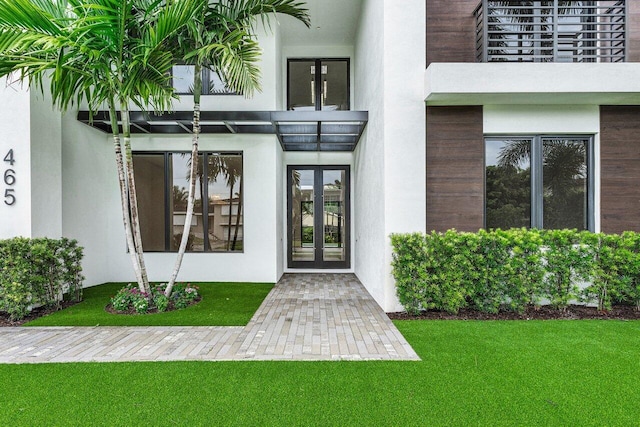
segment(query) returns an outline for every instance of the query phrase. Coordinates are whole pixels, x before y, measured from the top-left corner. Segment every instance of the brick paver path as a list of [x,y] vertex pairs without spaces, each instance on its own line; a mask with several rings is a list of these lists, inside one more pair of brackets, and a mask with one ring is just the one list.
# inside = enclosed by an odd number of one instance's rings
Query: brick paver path
[[286,274],[272,290],[246,327],[30,327],[0,328],[0,363],[29,363],[111,361],[226,360],[419,360],[417,355],[381,309],[353,274]]

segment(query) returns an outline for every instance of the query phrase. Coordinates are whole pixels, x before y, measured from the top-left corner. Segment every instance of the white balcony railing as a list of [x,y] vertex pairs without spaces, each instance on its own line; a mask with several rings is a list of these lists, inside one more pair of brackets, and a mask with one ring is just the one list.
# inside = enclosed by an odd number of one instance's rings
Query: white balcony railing
[[627,17],[627,0],[608,0],[604,1],[586,0],[581,1],[551,0],[482,0],[474,12],[476,20],[476,45],[478,62],[622,62],[626,61]]

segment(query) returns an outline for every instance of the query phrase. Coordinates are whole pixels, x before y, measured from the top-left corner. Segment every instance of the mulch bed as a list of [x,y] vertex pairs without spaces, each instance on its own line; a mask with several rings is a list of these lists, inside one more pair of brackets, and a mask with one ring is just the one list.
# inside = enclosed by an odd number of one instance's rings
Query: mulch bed
[[[114,309],[110,302],[105,308],[105,312],[106,311],[111,314],[120,315],[124,314],[125,315],[138,315],[138,313],[132,308],[126,311],[119,311]],[[179,310],[174,306],[173,302],[170,302],[168,308],[164,311],[167,312],[177,310]],[[194,300],[189,303],[188,307],[197,304],[201,301],[202,297],[200,296]],[[159,313],[158,309],[154,308],[150,310],[145,314],[150,314]]]
[[[20,326],[28,322],[55,312],[57,310],[53,307],[40,307],[31,311],[24,319],[17,321],[11,321],[7,313],[3,312],[0,312],[0,327],[11,327]],[[130,314],[137,315],[134,309],[126,312],[118,311],[114,310],[109,303],[105,308],[106,311],[112,314]],[[62,304],[62,309],[70,307],[78,303],[75,301],[64,301]],[[199,303],[203,297],[199,297],[191,302],[189,306]],[[165,312],[176,310],[172,303],[170,303],[169,307]],[[157,310],[152,310],[147,313],[157,313]]]
[[[596,307],[588,307],[576,305],[571,305],[564,311],[554,309],[548,306],[537,307],[530,307],[522,314],[505,311],[494,314],[484,313],[469,309],[461,309],[457,315],[441,311],[426,311],[414,316],[404,312],[386,313],[391,320],[416,320],[420,319],[441,320],[556,320],[560,319],[569,320],[599,319],[606,320],[640,320],[640,311],[636,311],[634,307],[628,306],[615,306],[609,311],[598,311]],[[35,309],[25,318],[19,321],[12,322],[6,313],[0,312],[0,327],[20,326],[25,323],[57,311],[53,308],[41,307]],[[129,313],[117,312],[109,305],[104,309],[113,314],[135,314],[134,310]],[[63,308],[73,306],[77,302],[71,301],[62,302]],[[192,303],[196,304],[201,300],[199,298]]]
[[514,312],[502,311],[496,314],[484,313],[469,309],[461,309],[458,314],[452,314],[442,311],[427,311],[423,312],[418,315],[411,315],[405,312],[387,313],[388,317],[393,320],[416,320],[420,319],[441,320],[559,320],[578,320],[591,319],[614,320],[640,320],[640,311],[636,311],[634,307],[628,306],[615,306],[609,311],[600,311],[595,307],[589,307],[577,305],[571,305],[565,311],[553,309],[551,306],[533,307],[529,307],[524,313],[520,314]]
[[[55,307],[39,307],[32,310],[24,319],[17,321],[11,321],[8,314],[4,312],[0,312],[0,327],[5,327],[20,326],[25,323],[47,315],[52,313],[56,311]],[[62,309],[70,307],[78,303],[79,302],[73,301],[64,301],[61,303]]]

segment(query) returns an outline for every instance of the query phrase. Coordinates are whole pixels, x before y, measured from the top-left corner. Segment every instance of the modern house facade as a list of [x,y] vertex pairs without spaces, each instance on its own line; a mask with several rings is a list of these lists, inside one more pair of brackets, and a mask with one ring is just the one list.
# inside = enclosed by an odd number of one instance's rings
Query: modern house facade
[[[262,48],[262,91],[250,99],[226,92],[217,76],[205,75],[196,211],[179,281],[276,281],[286,272],[354,272],[385,311],[399,310],[391,269],[390,233],[455,229],[473,231],[486,227],[571,227],[609,232],[636,230],[640,211],[640,123],[640,4],[629,0],[596,1],[388,0],[310,0],[311,30],[286,16],[257,34]],[[3,170],[0,239],[20,235],[76,238],[85,249],[84,272],[87,286],[110,281],[134,281],[123,232],[116,170],[108,120],[99,114],[91,122],[83,109],[60,115],[41,94],[10,86],[0,92]],[[134,162],[147,270],[152,281],[168,281],[184,219],[189,158],[191,97],[186,94],[164,115],[134,114]],[[182,92],[188,92],[189,69],[176,65],[173,84]]]

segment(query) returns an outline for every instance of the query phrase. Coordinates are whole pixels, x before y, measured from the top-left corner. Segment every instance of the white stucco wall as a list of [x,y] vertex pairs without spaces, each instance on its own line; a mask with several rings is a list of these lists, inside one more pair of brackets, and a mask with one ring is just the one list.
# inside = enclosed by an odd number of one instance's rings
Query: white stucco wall
[[363,5],[356,47],[356,109],[369,110],[369,122],[355,155],[356,182],[355,197],[356,215],[355,234],[357,258],[355,272],[374,298],[387,311],[400,310],[390,264],[392,259],[389,234],[399,232],[424,231],[426,210],[425,165],[425,108],[423,100],[425,55],[425,2],[418,0],[411,0],[399,8],[397,2],[380,0],[366,0]]
[[58,238],[62,237],[62,143],[61,116],[60,112],[52,108],[52,100],[48,93],[42,94],[32,89],[30,93],[31,142],[31,237],[43,237]]
[[[7,79],[0,79],[0,132],[2,136],[0,140],[0,240],[17,236],[31,237],[31,143],[31,134],[30,95],[29,91],[18,84],[7,86]],[[16,182],[10,186],[4,183],[4,173],[9,169],[15,171]],[[15,161],[13,166],[2,160],[12,148]],[[13,205],[9,206],[4,201],[11,202],[11,197],[5,198],[6,190],[17,199]]]
[[[268,111],[276,109],[279,95],[277,81],[280,75],[278,72],[280,57],[278,44],[279,38],[277,25],[273,25],[265,30],[260,23],[256,31],[256,37],[262,51],[261,58],[257,65],[260,69],[260,82],[261,90],[255,92],[251,98],[240,95],[213,95],[201,97],[201,111],[241,111],[245,110],[258,111]],[[193,109],[193,97],[182,95],[179,100],[174,101],[173,107],[176,111]]]
[[[62,230],[64,236],[78,240],[80,245],[84,247],[83,272],[86,278],[85,287],[113,280],[116,268],[110,264],[111,239],[125,235],[122,223],[115,162],[115,156],[112,141],[108,135],[91,128],[77,121],[74,112],[63,115],[62,136],[62,181],[63,185],[62,200],[63,223]],[[124,244],[117,248],[118,253],[122,252],[125,248]]]
[[[14,236],[59,238],[62,234],[61,134],[60,113],[52,108],[50,97],[19,83],[8,84],[4,78],[0,84],[0,130],[3,135],[0,142],[0,238],[9,238]],[[13,152],[14,164],[4,160],[11,149]],[[13,195],[15,199],[14,205],[7,205],[5,201],[11,203]]]
[[384,40],[385,104],[385,143],[384,147],[385,165],[385,232],[386,259],[385,292],[383,308],[388,311],[402,309],[396,297],[394,281],[391,274],[391,248],[388,235],[394,233],[426,231],[426,111],[422,97],[422,91],[424,86],[423,69],[426,62],[426,53],[425,0],[406,0],[400,8],[395,1],[386,1],[384,14],[385,34]]
[[369,111],[369,121],[355,152],[354,194],[354,227],[352,235],[355,245],[354,272],[379,304],[384,304],[385,298],[386,257],[385,216],[385,202],[386,190],[384,184],[384,125],[385,121],[384,92],[385,77],[384,70],[384,0],[365,0],[363,3],[355,50],[358,59],[355,68],[355,100],[354,109]]

